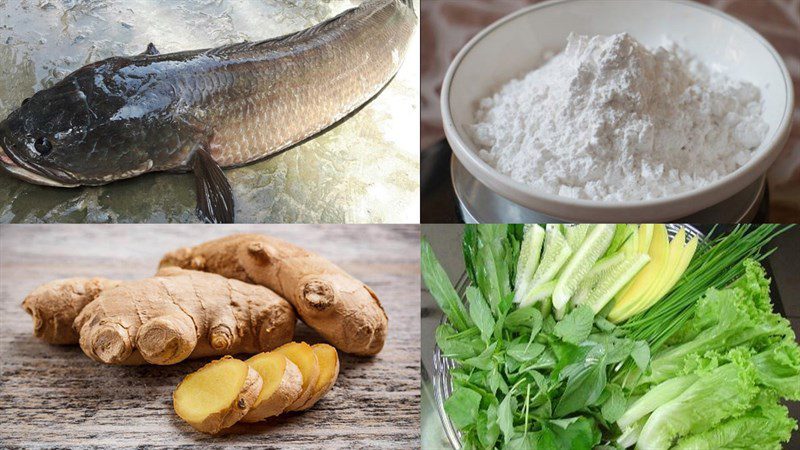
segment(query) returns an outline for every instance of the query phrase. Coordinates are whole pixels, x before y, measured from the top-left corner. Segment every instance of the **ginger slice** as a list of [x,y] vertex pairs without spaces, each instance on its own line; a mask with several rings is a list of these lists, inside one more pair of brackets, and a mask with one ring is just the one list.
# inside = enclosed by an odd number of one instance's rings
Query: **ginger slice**
[[290,342],[274,350],[274,353],[282,354],[298,367],[302,375],[302,389],[301,393],[295,401],[284,410],[286,411],[295,411],[300,409],[313,395],[317,380],[320,374],[320,367],[316,355],[311,346],[304,342]]
[[254,356],[245,361],[252,368],[258,372],[264,382],[258,398],[253,406],[241,422],[257,422],[281,414],[301,395],[303,386],[303,376],[297,366],[282,353],[266,352]]
[[204,433],[215,434],[232,425],[246,415],[258,397],[263,383],[259,374],[243,361],[235,359],[229,355],[208,364],[186,377],[178,386],[173,394],[174,408],[176,413],[191,426]]
[[337,350],[328,344],[320,343],[312,346],[313,351],[317,357],[320,368],[320,374],[318,378],[312,395],[299,410],[305,410],[310,408],[320,400],[332,387],[336,382],[339,372],[340,365]]

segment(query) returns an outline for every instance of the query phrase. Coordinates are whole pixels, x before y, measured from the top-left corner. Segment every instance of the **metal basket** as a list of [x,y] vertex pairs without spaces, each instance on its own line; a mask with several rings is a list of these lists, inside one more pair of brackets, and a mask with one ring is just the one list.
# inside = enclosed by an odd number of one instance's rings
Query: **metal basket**
[[[444,408],[444,402],[452,393],[452,380],[450,376],[450,370],[457,366],[456,362],[444,356],[438,345],[434,343],[433,368],[434,372],[432,378],[436,405],[446,435],[453,448],[461,449],[461,434],[452,423]],[[680,227],[684,227],[688,238],[698,236],[701,241],[705,238],[704,234],[689,224],[666,224],[667,231],[670,237],[674,237]],[[463,273],[454,287],[462,301],[466,304],[465,292],[470,283],[467,273]],[[447,317],[443,314],[440,324],[448,323]]]

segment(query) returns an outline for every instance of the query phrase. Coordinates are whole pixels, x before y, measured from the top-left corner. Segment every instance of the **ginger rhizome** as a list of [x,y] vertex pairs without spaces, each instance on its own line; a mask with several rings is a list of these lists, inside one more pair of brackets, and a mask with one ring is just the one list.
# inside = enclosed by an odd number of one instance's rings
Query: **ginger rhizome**
[[173,403],[176,413],[198,431],[215,434],[237,422],[248,413],[257,399],[264,383],[257,372],[245,362],[226,356],[221,359],[212,362],[186,377],[178,386],[173,394]]
[[226,277],[261,285],[273,290],[293,305],[301,319],[339,350],[359,355],[375,355],[383,348],[387,332],[388,319],[375,293],[366,285],[353,277],[327,259],[289,243],[276,238],[261,235],[233,235],[189,248],[183,248],[169,253],[161,260],[161,267],[175,266],[220,274]]
[[275,293],[265,288],[212,274],[173,268],[159,272],[159,276],[131,282],[124,282],[112,289],[101,292],[96,299],[85,307],[75,320],[75,327],[79,331],[81,348],[92,359],[111,364],[174,364],[188,358],[240,353],[253,353],[277,347],[291,340],[294,332],[296,317],[290,305]]
[[[288,412],[311,407],[330,390],[337,378],[339,367],[338,352],[328,344],[309,345],[303,342],[291,342],[272,351],[257,354],[242,363],[250,367],[250,376],[257,374],[260,391],[255,394],[255,398],[247,397],[245,402],[238,404],[233,400],[244,397],[247,383],[242,381],[244,370],[240,365],[233,364],[234,359],[229,356],[209,364],[184,379],[174,391],[174,407],[177,414],[195,428],[203,432],[215,434],[237,422],[256,422]],[[252,391],[247,391],[247,395],[253,395]]]
[[103,291],[116,286],[121,282],[102,278],[71,278],[52,281],[37,288],[24,299],[22,305],[26,312],[31,315],[34,323],[34,335],[51,344],[76,344],[80,341],[78,334],[73,327],[74,320],[85,306],[94,300]]
[[79,343],[85,354],[98,361],[111,364],[174,364],[185,359],[239,353],[254,353],[273,349],[292,340],[297,318],[290,304],[267,288],[204,272],[167,268],[154,277],[140,280],[122,282],[102,279],[69,279],[48,283],[33,291],[23,302],[23,307],[34,319],[35,334],[48,342],[63,344]]

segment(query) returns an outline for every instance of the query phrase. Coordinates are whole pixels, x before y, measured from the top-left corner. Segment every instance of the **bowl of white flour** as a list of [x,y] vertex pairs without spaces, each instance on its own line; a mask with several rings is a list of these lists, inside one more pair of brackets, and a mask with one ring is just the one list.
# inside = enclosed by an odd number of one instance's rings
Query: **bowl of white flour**
[[526,208],[565,220],[606,222],[635,221],[671,221],[719,204],[763,177],[789,137],[794,96],[787,68],[775,50],[754,30],[724,13],[692,2],[655,0],[613,0],[601,1],[563,0],[538,4],[505,17],[475,36],[454,59],[442,88],[442,112],[447,138],[461,164],[479,181],[493,191]]

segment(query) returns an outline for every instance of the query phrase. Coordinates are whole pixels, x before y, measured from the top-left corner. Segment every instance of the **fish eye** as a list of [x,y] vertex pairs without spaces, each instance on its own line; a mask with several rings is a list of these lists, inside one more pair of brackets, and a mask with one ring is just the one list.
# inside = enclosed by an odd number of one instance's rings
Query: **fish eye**
[[52,145],[50,141],[44,137],[40,137],[35,141],[34,146],[36,150],[41,156],[45,156],[52,151]]

